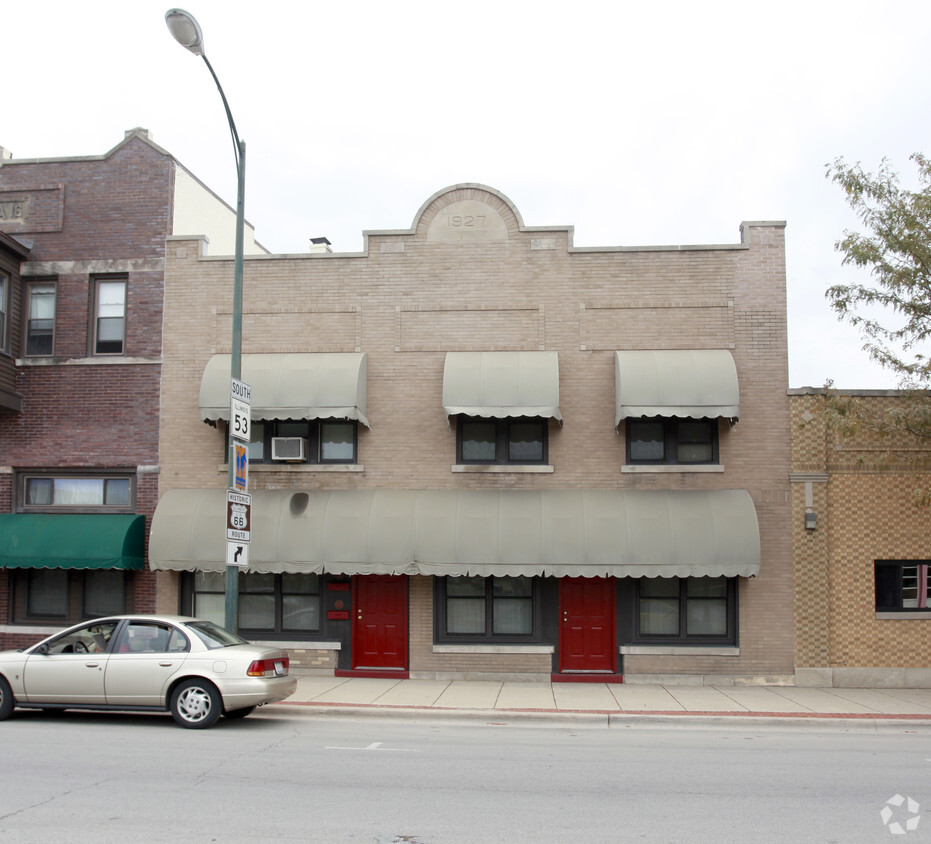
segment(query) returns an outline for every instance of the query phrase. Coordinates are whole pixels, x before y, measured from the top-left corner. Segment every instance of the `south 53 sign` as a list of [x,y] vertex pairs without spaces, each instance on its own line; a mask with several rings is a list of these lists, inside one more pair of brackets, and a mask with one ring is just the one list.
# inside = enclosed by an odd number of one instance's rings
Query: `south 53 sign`
[[231,404],[231,433],[234,438],[245,442],[249,442],[251,435],[251,409],[249,405],[236,399],[232,399]]
[[232,378],[231,395],[231,402],[230,429],[232,437],[241,441],[249,442],[251,435],[251,389],[248,384]]

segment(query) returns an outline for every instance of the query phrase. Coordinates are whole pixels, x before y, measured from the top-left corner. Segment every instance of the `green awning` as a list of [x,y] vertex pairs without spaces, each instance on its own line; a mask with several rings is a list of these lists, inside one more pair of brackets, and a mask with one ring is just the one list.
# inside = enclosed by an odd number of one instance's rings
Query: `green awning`
[[139,570],[144,568],[145,546],[145,517],[140,515],[75,514],[0,514],[0,568],[110,569]]

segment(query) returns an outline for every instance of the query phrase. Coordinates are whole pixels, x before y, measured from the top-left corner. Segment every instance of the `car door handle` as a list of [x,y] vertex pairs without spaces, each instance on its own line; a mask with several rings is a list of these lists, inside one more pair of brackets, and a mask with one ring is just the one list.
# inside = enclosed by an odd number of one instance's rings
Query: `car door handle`
[[160,662],[159,665],[161,667],[171,667],[174,663],[170,661],[168,662]]
[[87,662],[89,663],[85,663],[85,667],[92,668],[97,668],[99,667],[99,663],[95,662]]

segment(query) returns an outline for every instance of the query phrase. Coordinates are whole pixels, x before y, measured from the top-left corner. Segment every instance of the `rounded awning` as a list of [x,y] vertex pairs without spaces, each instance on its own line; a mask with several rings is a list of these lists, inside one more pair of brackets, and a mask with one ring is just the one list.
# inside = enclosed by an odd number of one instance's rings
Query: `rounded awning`
[[[757,513],[746,490],[668,491],[638,490],[582,491],[426,491],[384,490],[308,491],[268,490],[252,492],[252,539],[249,550],[249,570],[263,572],[301,572],[362,574],[613,576],[624,577],[753,576],[760,570],[760,543]],[[149,554],[152,569],[219,571],[225,569],[226,490],[170,490],[161,498],[153,518]]]
[[445,358],[442,401],[447,417],[458,414],[495,418],[520,417],[544,417],[562,421],[559,406],[559,383],[558,356],[556,352],[448,352]]
[[[242,356],[240,380],[250,385],[252,393],[251,418],[255,420],[353,419],[370,428],[366,417],[367,365],[365,353],[322,353],[318,354],[250,354]],[[231,355],[213,355],[205,368],[201,383],[199,402],[201,418],[205,421],[229,420],[231,401]]]
[[616,426],[622,419],[643,417],[724,418],[736,421],[740,416],[737,370],[733,357],[728,350],[639,350],[615,352],[616,396]]

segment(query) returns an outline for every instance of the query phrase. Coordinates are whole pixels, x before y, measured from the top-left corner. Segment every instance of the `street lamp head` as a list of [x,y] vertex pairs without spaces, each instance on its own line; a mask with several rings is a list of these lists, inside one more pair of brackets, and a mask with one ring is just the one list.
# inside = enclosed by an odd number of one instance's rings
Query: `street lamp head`
[[166,12],[165,19],[170,32],[177,42],[197,56],[204,56],[204,42],[202,30],[194,17],[189,13],[181,9],[175,8]]

